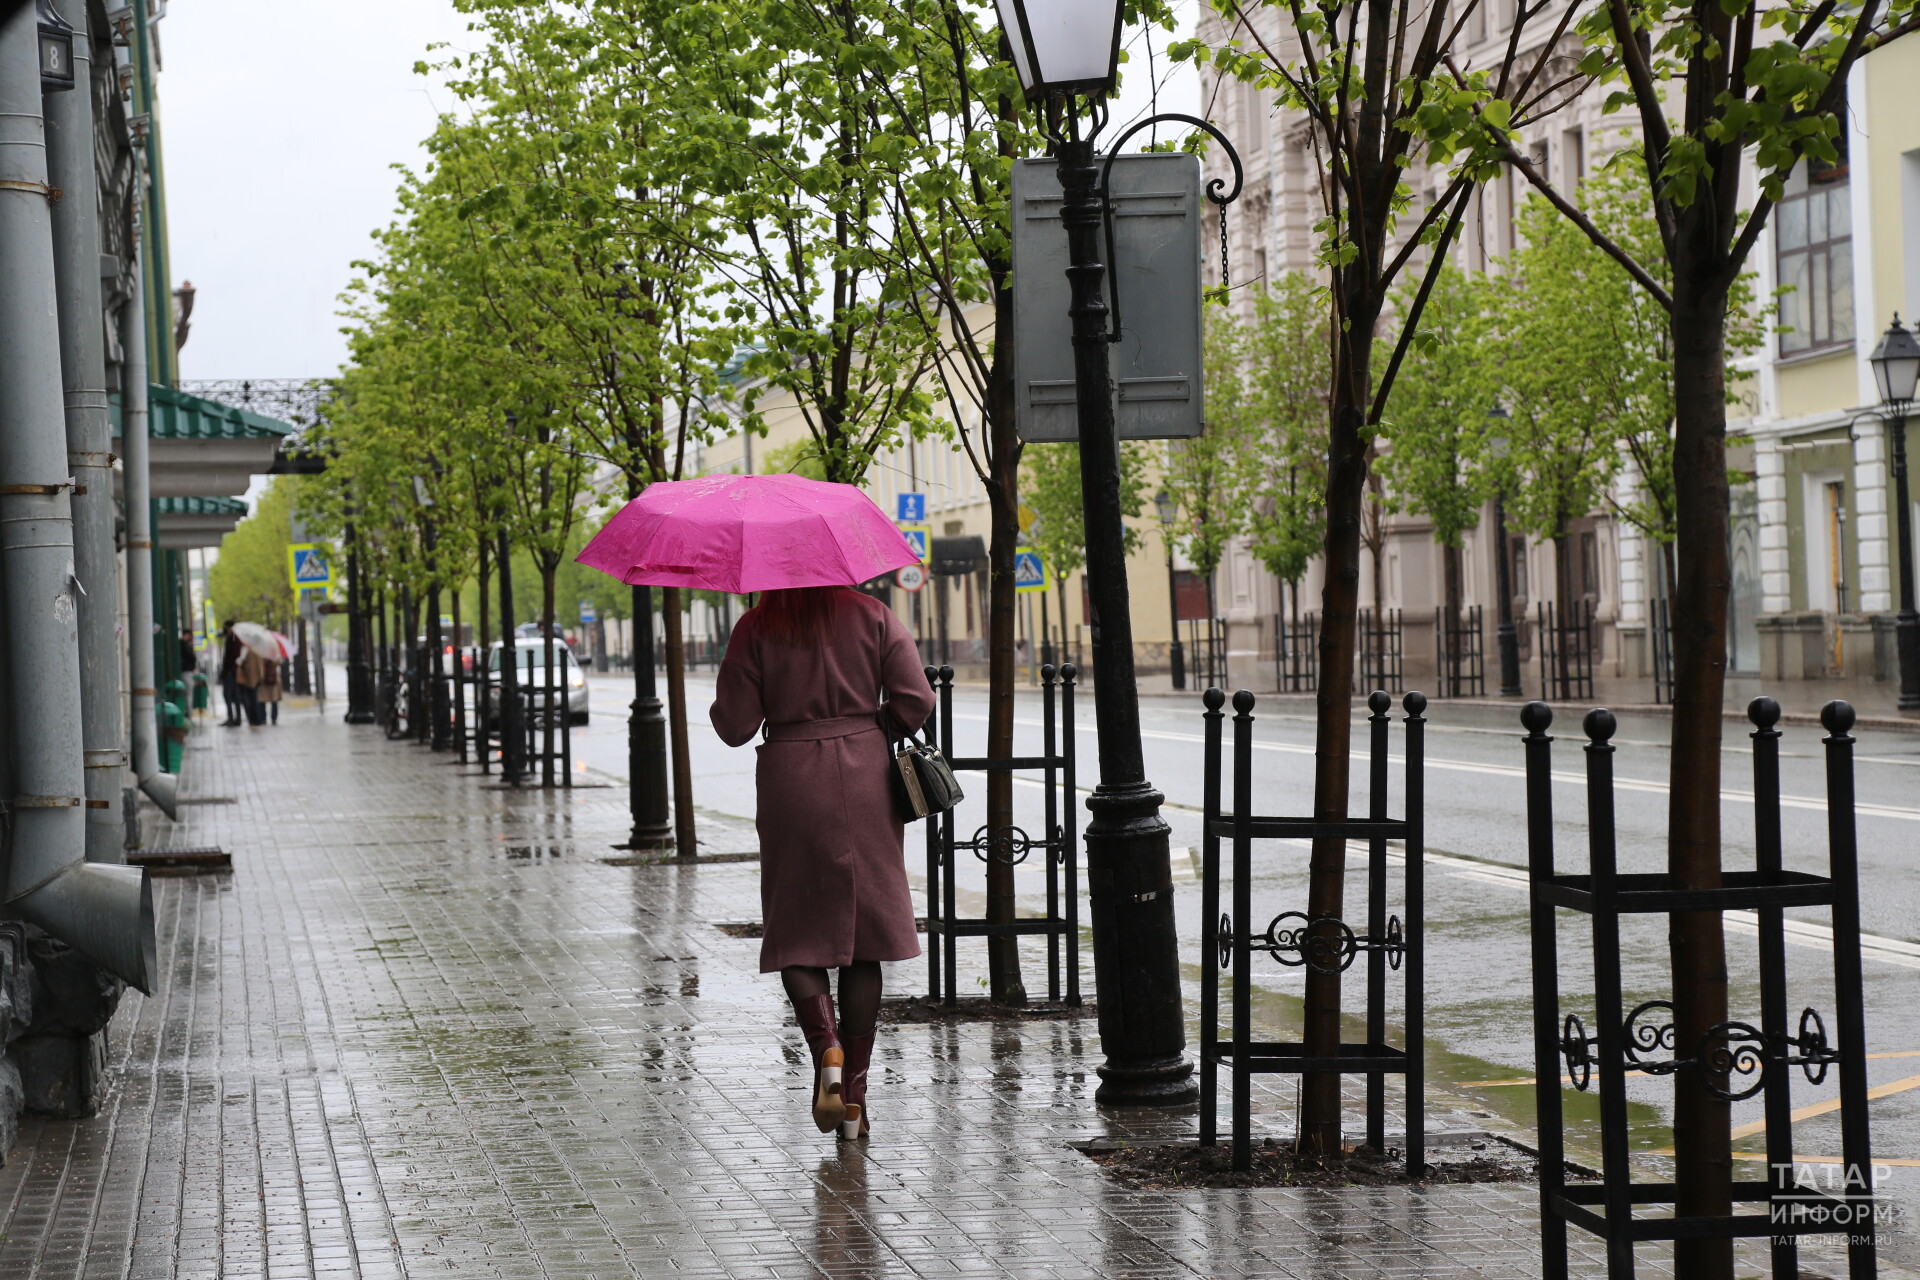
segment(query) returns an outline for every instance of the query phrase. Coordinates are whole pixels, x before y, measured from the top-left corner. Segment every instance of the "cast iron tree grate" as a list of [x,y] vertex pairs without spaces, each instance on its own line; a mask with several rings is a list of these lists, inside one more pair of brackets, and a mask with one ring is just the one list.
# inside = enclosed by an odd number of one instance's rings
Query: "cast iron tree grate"
[[[1587,874],[1559,874],[1554,867],[1550,709],[1543,701],[1524,707],[1537,1091],[1540,1129],[1543,1274],[1549,1280],[1567,1277],[1569,1223],[1606,1241],[1609,1280],[1632,1277],[1639,1241],[1769,1236],[1775,1280],[1798,1277],[1797,1237],[1808,1234],[1847,1234],[1850,1280],[1875,1275],[1874,1228],[1878,1221],[1870,1170],[1853,776],[1853,708],[1839,700],[1824,707],[1829,863],[1827,877],[1784,870],[1780,809],[1778,702],[1764,696],[1751,703],[1757,867],[1723,874],[1720,888],[1680,888],[1668,874],[1622,873],[1617,868],[1613,783],[1615,716],[1598,708],[1585,716],[1589,853]],[[1764,1205],[1761,1214],[1639,1216],[1635,1208],[1675,1204],[1677,1185],[1632,1179],[1626,1077],[1631,1071],[1660,1077],[1690,1072],[1715,1099],[1731,1101],[1764,1096],[1768,1179],[1733,1181],[1734,1205]],[[1760,1025],[1732,1019],[1709,1028],[1690,1044],[1678,1041],[1671,1002],[1653,999],[1625,1009],[1620,942],[1622,915],[1753,910],[1759,919]],[[1834,1067],[1839,1075],[1844,1191],[1836,1194],[1795,1185],[1792,1134],[1791,1073],[1818,1085]],[[1829,1040],[1824,1017],[1807,1007],[1789,1029],[1783,909],[1807,906],[1831,907],[1837,1042]],[[1594,983],[1593,1032],[1580,1014],[1560,1012],[1556,907],[1591,916]],[[1561,1072],[1582,1092],[1599,1084],[1602,1166],[1599,1182],[1567,1182]]]
[[[1222,810],[1222,691],[1212,687],[1203,694],[1205,734],[1202,906],[1200,1144],[1216,1146],[1219,1065],[1231,1064],[1233,1168],[1244,1172],[1252,1166],[1251,1077],[1256,1074],[1353,1073],[1366,1078],[1366,1142],[1377,1152],[1385,1152],[1385,1076],[1405,1076],[1405,1164],[1409,1176],[1419,1176],[1425,1151],[1423,1033],[1423,762],[1426,697],[1417,691],[1405,695],[1404,817],[1388,817],[1390,697],[1384,690],[1370,694],[1369,816],[1343,820],[1256,816],[1252,809],[1253,693],[1243,690],[1234,694],[1233,810]],[[1254,1040],[1251,963],[1258,952],[1284,967],[1344,973],[1364,956],[1366,1040],[1341,1044],[1334,1056],[1309,1056],[1303,1043]],[[1339,918],[1284,910],[1256,929],[1252,895],[1255,840],[1334,838],[1367,843],[1366,932]],[[1388,1044],[1387,1011],[1391,970],[1403,981],[1404,1021],[1400,1047]],[[1400,915],[1389,914],[1388,844],[1405,842]],[[1221,839],[1232,841],[1231,912],[1222,913]],[[1219,972],[1234,972],[1227,1038],[1221,1039]]]
[[[1000,828],[980,825],[967,840],[957,839],[954,809],[926,819],[929,997],[957,1006],[957,941],[967,937],[1042,936],[1047,939],[1049,1002],[1080,1005],[1078,858],[1080,830],[1077,820],[1075,735],[1073,705],[1077,668],[1071,662],[1057,667],[1041,665],[1042,754],[1003,758],[955,757],[953,743],[953,667],[925,667],[927,679],[938,695],[937,710],[923,729],[929,741],[936,739],[954,771],[1039,773],[1043,796],[1043,835],[1032,834],[1016,824]],[[997,923],[960,915],[955,902],[961,852],[985,869],[990,863],[1016,867],[1037,858],[1045,868],[1046,914]]]

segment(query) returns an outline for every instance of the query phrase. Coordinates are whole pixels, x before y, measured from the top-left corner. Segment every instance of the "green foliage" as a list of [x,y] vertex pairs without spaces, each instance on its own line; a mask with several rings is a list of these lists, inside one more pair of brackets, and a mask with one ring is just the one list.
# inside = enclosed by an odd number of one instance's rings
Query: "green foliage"
[[208,595],[219,623],[227,620],[254,621],[278,630],[288,630],[297,612],[289,578],[290,517],[295,507],[294,492],[305,477],[275,477],[251,512],[223,539],[219,555],[208,571]]
[[1325,295],[1297,273],[1283,273],[1271,286],[1261,282],[1251,287],[1252,317],[1242,320],[1225,310],[1211,311],[1208,317],[1206,367],[1209,429],[1228,441],[1227,482],[1239,520],[1238,531],[1248,535],[1251,552],[1281,581],[1297,582],[1321,547],[1325,530],[1329,357]]
[[812,439],[802,439],[766,451],[761,470],[763,474],[795,474],[811,479],[823,481],[827,479],[826,466],[817,451],[817,447]]
[[[1080,454],[1076,443],[1033,444],[1023,451],[1020,492],[1023,504],[1032,510],[1035,517],[1025,535],[1029,544],[1038,551],[1057,580],[1084,568],[1086,544],[1084,528]],[[1120,449],[1122,514],[1135,522],[1145,510],[1156,449],[1146,442],[1125,441]],[[1129,555],[1139,550],[1145,539],[1137,523],[1124,526],[1124,547]]]
[[1489,411],[1501,393],[1500,370],[1492,337],[1498,282],[1449,268],[1435,279],[1415,344],[1391,400],[1383,430],[1391,446],[1376,462],[1390,509],[1420,513],[1430,519],[1436,541],[1447,547],[1461,548],[1465,532],[1475,526],[1492,487]]

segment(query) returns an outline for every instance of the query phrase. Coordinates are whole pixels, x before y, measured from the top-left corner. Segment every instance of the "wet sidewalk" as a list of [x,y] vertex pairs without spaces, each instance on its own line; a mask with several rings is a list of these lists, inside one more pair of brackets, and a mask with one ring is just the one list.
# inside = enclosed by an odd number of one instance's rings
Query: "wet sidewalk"
[[[233,873],[155,880],[162,981],[152,999],[129,995],[111,1031],[110,1103],[90,1122],[29,1120],[0,1177],[0,1277],[792,1277],[1275,1278],[1528,1277],[1539,1273],[1533,1187],[1496,1185],[1423,1189],[1134,1191],[1117,1184],[1069,1143],[1191,1135],[1193,1114],[1103,1114],[1091,1104],[1099,1052],[1093,1021],[888,1027],[875,1053],[872,1140],[838,1147],[807,1119],[806,1051],[772,979],[757,974],[757,943],[714,927],[758,915],[756,865],[609,866],[626,826],[624,789],[586,786],[565,794],[505,791],[448,758],[340,724],[337,701],[328,716],[292,703],[278,729],[198,729],[189,748],[182,823],[153,822],[154,844],[230,849]],[[750,825],[709,816],[710,850],[752,849]],[[922,990],[923,966],[906,963],[888,976],[895,994]],[[1259,1103],[1277,1127],[1291,1114],[1291,1089]],[[1589,1240],[1579,1275],[1604,1272]],[[1644,1250],[1643,1274],[1667,1274]]]

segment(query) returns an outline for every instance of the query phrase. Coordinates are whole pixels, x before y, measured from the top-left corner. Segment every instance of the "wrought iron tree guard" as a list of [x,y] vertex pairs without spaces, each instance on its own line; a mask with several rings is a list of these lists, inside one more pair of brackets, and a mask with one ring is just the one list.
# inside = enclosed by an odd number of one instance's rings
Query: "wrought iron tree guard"
[[1557,612],[1554,601],[1542,601],[1537,607],[1537,633],[1541,640],[1540,662],[1544,697],[1565,700],[1585,699],[1593,696],[1594,662],[1594,618],[1592,606],[1584,601],[1575,599],[1562,614]]
[[1444,697],[1482,697],[1485,692],[1485,661],[1482,610],[1480,604],[1464,607],[1458,620],[1450,618],[1444,606],[1436,607],[1434,627],[1438,694]]
[[1393,608],[1376,612],[1370,609],[1359,609],[1357,621],[1356,654],[1356,676],[1361,688],[1404,689],[1404,628],[1403,609]]
[[[1851,1280],[1875,1275],[1853,786],[1853,708],[1839,700],[1824,707],[1830,872],[1825,878],[1783,869],[1780,812],[1778,703],[1762,696],[1751,703],[1757,863],[1752,872],[1727,872],[1719,889],[1676,889],[1667,875],[1617,871],[1613,801],[1614,715],[1601,708],[1585,717],[1590,868],[1585,876],[1555,873],[1549,728],[1553,711],[1542,701],[1524,707],[1537,1091],[1540,1128],[1543,1275],[1554,1280],[1568,1275],[1567,1224],[1579,1226],[1606,1240],[1610,1280],[1634,1275],[1634,1246],[1639,1241],[1770,1236],[1775,1280],[1798,1277],[1796,1236],[1846,1232]],[[1673,1204],[1676,1184],[1634,1181],[1629,1164],[1626,1074],[1670,1075],[1685,1070],[1698,1072],[1707,1091],[1729,1102],[1764,1095],[1768,1180],[1734,1182],[1734,1201],[1767,1205],[1764,1215],[1635,1217],[1635,1206]],[[1755,910],[1759,925],[1761,1026],[1731,1020],[1713,1027],[1694,1045],[1676,1046],[1669,1001],[1647,1001],[1623,1013],[1619,925],[1623,914]],[[1817,1085],[1838,1065],[1845,1193],[1829,1194],[1793,1185],[1791,1067]],[[1808,1007],[1789,1031],[1783,908],[1821,905],[1831,907],[1838,1043],[1830,1043],[1820,1014]],[[1579,1015],[1560,1015],[1555,907],[1584,911],[1592,920],[1596,1028],[1591,1036]],[[1585,1091],[1599,1075],[1603,1179],[1598,1183],[1568,1184],[1565,1174],[1561,1074],[1563,1066],[1574,1088]]]
[[[1423,1167],[1425,1146],[1423,991],[1423,758],[1426,697],[1417,691],[1405,694],[1404,817],[1392,820],[1387,814],[1389,695],[1382,690],[1370,694],[1369,816],[1337,821],[1254,815],[1251,772],[1254,695],[1244,689],[1234,694],[1233,811],[1221,809],[1222,690],[1210,687],[1203,696],[1205,725],[1200,1143],[1216,1145],[1218,1074],[1221,1059],[1231,1060],[1233,1166],[1240,1171],[1251,1167],[1251,1075],[1279,1073],[1362,1074],[1367,1082],[1367,1144],[1385,1152],[1385,1075],[1405,1075],[1406,1164],[1411,1173]],[[1367,924],[1363,935],[1337,917],[1313,919],[1295,910],[1276,915],[1263,930],[1252,931],[1252,848],[1254,840],[1330,838],[1368,842]],[[1265,951],[1282,965],[1339,973],[1366,955],[1366,1041],[1343,1044],[1333,1057],[1308,1057],[1302,1043],[1254,1041],[1252,1025],[1252,956]],[[1390,969],[1403,972],[1405,1010],[1402,1048],[1387,1044],[1386,1007]],[[1388,914],[1388,842],[1404,841],[1403,918]],[[1229,1041],[1220,1038],[1219,970],[1231,967],[1234,975]],[[1232,841],[1232,912],[1221,914],[1221,839]]]
[[1316,689],[1318,628],[1318,614],[1309,611],[1302,619],[1290,622],[1283,612],[1275,612],[1273,627],[1275,639],[1276,689],[1280,692],[1312,692]]
[[[938,695],[938,708],[923,730],[930,740],[936,738],[952,769],[987,773],[1040,771],[1044,797],[1044,836],[1037,839],[1016,824],[996,830],[981,825],[968,840],[957,840],[954,810],[926,820],[929,993],[951,1006],[957,1003],[957,940],[964,937],[1043,936],[1047,938],[1049,1001],[1062,1002],[1072,1005],[1080,1005],[1078,866],[1080,835],[1075,791],[1076,763],[1073,699],[1077,667],[1041,665],[1042,754],[1035,756],[956,758],[953,747],[952,666],[925,667],[926,676]],[[995,861],[1015,867],[1037,852],[1044,860],[1047,886],[1047,913],[1002,923],[960,916],[956,907],[957,853],[965,851],[984,864]]]

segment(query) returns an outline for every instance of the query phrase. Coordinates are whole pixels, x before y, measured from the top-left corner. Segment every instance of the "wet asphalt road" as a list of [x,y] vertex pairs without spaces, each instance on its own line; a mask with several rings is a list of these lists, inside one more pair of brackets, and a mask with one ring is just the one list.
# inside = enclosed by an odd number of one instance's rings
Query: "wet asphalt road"
[[[1530,1126],[1533,1091],[1517,1084],[1531,1073],[1529,957],[1525,893],[1524,783],[1517,708],[1451,708],[1437,702],[1427,711],[1428,1021],[1433,1081],[1478,1115]],[[1864,728],[1855,733],[1863,926],[1870,935],[1866,975],[1872,1086],[1920,1082],[1920,735]],[[1143,698],[1142,721],[1148,776],[1164,792],[1175,857],[1176,905],[1192,1023],[1198,1024],[1201,895],[1188,852],[1199,848],[1203,766],[1199,699]],[[1620,865],[1626,871],[1662,869],[1668,763],[1663,720],[1627,714],[1615,737]],[[1253,781],[1259,813],[1302,814],[1309,810],[1313,764],[1311,707],[1296,699],[1270,699],[1256,710]],[[1825,769],[1821,729],[1786,725],[1782,745],[1783,831],[1787,866],[1815,873],[1826,870]],[[689,680],[696,798],[700,807],[746,817],[753,814],[753,753],[722,746],[705,723],[711,679]],[[1576,716],[1556,723],[1554,799],[1559,867],[1584,871],[1586,852],[1582,736]],[[1728,721],[1723,752],[1726,865],[1732,870],[1753,865],[1750,726]],[[632,685],[615,676],[594,677],[595,722],[575,735],[576,762],[615,778],[626,777],[625,705]],[[1286,841],[1256,847],[1254,923],[1305,905],[1306,848]],[[1824,910],[1792,912],[1811,926],[1788,950],[1792,1008],[1816,1006],[1832,1031],[1831,954],[1823,945]],[[1920,1089],[1909,1085],[1874,1102],[1876,1157],[1915,1161],[1895,1172],[1920,1189]],[[1664,920],[1630,919],[1623,933],[1623,970],[1628,1002],[1668,996]],[[1592,1023],[1590,939],[1581,917],[1561,911],[1561,1005]],[[1738,917],[1728,920],[1734,1017],[1758,1022],[1753,937]],[[1631,1081],[1642,1151],[1656,1152],[1670,1141],[1663,1125],[1670,1085],[1649,1079]],[[1263,1011],[1285,1024],[1298,1010],[1299,974],[1262,960],[1255,966]],[[955,693],[956,755],[985,754],[984,689]],[[1796,1150],[1815,1156],[1838,1153],[1837,1112],[1796,1124]],[[1098,781],[1090,690],[1079,697],[1080,789]],[[1037,691],[1022,691],[1015,752],[1038,752],[1041,722]],[[1036,835],[1043,827],[1041,785],[1016,786],[1016,820]],[[1031,862],[1018,875],[1024,908],[1044,907],[1044,873]],[[1401,812],[1401,736],[1395,705],[1389,811]],[[1796,1107],[1835,1097],[1835,1080],[1814,1086],[1796,1078]],[[982,822],[983,787],[974,787],[957,825],[964,834]],[[961,872],[962,913],[979,913],[978,872]],[[1029,990],[1045,986],[1045,966],[1038,943],[1027,943]],[[917,827],[908,833],[908,868],[925,868],[924,838]],[[1349,904],[1364,900],[1357,858],[1349,860]],[[1354,812],[1365,812],[1365,771],[1356,758]],[[1735,1125],[1759,1118],[1758,1099],[1735,1106]],[[1364,709],[1356,720],[1356,747],[1365,748]],[[1398,865],[1392,872],[1394,910],[1400,910]],[[962,962],[963,987],[980,970]],[[1738,1145],[1758,1151],[1758,1135]]]

